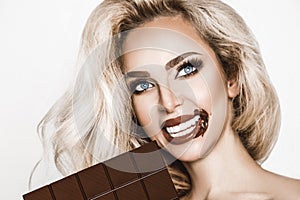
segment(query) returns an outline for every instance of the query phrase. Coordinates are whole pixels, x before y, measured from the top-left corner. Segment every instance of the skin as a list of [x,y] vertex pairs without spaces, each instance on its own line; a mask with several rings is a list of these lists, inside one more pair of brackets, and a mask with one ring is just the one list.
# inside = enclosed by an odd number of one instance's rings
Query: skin
[[[192,190],[186,199],[277,199],[300,199],[300,184],[298,180],[292,179],[274,174],[263,169],[252,159],[231,127],[232,109],[231,99],[238,95],[239,89],[235,80],[225,80],[221,66],[212,50],[198,35],[191,25],[180,17],[159,17],[140,26],[146,28],[156,27],[169,29],[188,36],[197,43],[197,47],[189,47],[183,50],[178,50],[178,54],[165,51],[149,49],[142,49],[130,51],[138,38],[152,42],[162,39],[166,40],[165,35],[141,34],[134,31],[130,32],[124,44],[125,54],[124,58],[125,72],[134,75],[126,79],[128,85],[134,85],[133,89],[141,90],[141,85],[133,84],[136,80],[140,80],[142,75],[148,82],[147,89],[139,93],[133,93],[132,98],[134,108],[137,119],[152,140],[157,140],[160,146],[164,147],[172,154],[184,163],[190,175],[192,183]],[[166,139],[160,126],[165,121],[183,115],[193,115],[193,109],[202,108],[208,112],[210,117],[209,126],[203,137],[198,137],[181,144],[170,144]],[[196,73],[180,79],[176,77],[183,72],[174,67],[166,67],[170,61],[183,52],[197,52],[202,55],[197,57],[202,61],[203,67]],[[224,114],[225,118],[217,123],[212,119],[218,119],[218,115]],[[176,41],[179,49],[187,44]],[[220,129],[213,129],[214,125]],[[215,98],[221,100],[215,102]],[[216,104],[225,105],[223,107]],[[223,104],[217,102],[223,101]],[[217,107],[221,109],[213,109]]]

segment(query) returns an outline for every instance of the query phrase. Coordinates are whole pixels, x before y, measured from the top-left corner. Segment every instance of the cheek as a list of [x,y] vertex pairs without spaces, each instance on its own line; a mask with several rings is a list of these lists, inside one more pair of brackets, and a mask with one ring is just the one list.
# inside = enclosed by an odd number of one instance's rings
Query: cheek
[[204,109],[209,113],[211,112],[211,108],[212,104],[211,98],[210,91],[205,81],[200,74],[197,75],[185,81],[181,81],[177,84],[182,86],[174,88],[174,91],[176,91],[177,95],[183,97],[184,101],[185,102],[183,106],[186,106],[191,109],[188,109],[189,113],[190,112],[194,110],[196,108],[200,108]]
[[211,113],[211,108],[212,104],[210,91],[206,83],[201,76],[202,75],[197,75],[196,77],[188,81],[189,90],[190,91],[183,95],[188,99],[190,99],[190,101],[194,102],[195,106],[196,106],[199,108],[205,109],[208,113]]
[[142,97],[136,96],[135,95],[132,99],[134,111],[138,121],[140,125],[144,127],[151,123],[151,117],[150,112],[151,114],[151,109],[153,102],[153,100],[149,98]]
[[133,105],[134,111],[140,126],[142,127],[148,136],[149,137],[153,139],[154,138],[161,133],[161,128],[160,119],[161,119],[158,102],[158,98],[154,90],[153,93],[151,92],[148,94],[144,94],[140,96],[134,96],[132,100],[133,101]]

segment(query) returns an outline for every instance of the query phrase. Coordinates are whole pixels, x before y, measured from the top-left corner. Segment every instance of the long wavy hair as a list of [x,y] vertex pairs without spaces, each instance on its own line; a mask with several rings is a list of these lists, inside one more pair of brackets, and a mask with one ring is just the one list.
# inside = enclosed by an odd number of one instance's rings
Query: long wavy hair
[[[80,75],[61,98],[53,106],[39,124],[38,129],[42,139],[45,153],[51,149],[54,155],[54,161],[57,168],[64,176],[122,153],[140,145],[146,141],[132,134],[132,123],[133,110],[127,93],[125,84],[122,80],[122,66],[120,62],[108,63],[116,56],[117,44],[111,38],[118,34],[135,28],[160,16],[181,16],[195,28],[200,36],[214,51],[222,66],[225,77],[229,80],[236,79],[239,85],[239,95],[233,99],[234,115],[232,122],[232,127],[253,159],[260,163],[267,158],[277,139],[280,123],[280,110],[277,96],[268,76],[260,52],[259,47],[253,35],[241,17],[229,6],[218,0],[104,0],[91,14],[84,28],[78,62],[80,66],[84,66]],[[189,176],[181,163],[177,160],[169,169],[176,188],[181,196],[187,193],[192,188]],[[98,64],[91,66],[85,63],[92,58]],[[98,46],[102,46],[101,52],[95,53]],[[98,70],[103,72],[100,79],[97,75]]]

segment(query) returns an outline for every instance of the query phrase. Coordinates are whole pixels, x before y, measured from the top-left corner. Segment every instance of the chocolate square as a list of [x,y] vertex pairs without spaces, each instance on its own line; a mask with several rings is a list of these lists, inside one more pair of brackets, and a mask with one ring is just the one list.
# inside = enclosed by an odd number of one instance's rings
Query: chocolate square
[[118,200],[148,200],[146,191],[144,189],[142,185],[142,182],[138,181],[121,188],[117,190],[116,191],[116,195],[117,193]]
[[51,184],[50,186],[52,189],[55,199],[56,200],[85,200],[81,191],[80,186],[79,186],[75,175],[72,175]]
[[114,193],[112,192],[109,193],[98,197],[92,198],[94,199],[88,199],[91,200],[117,200],[115,197]]
[[143,148],[139,148],[132,151],[132,155],[134,159],[138,169],[141,176],[145,176],[158,170],[165,168],[165,164],[162,158],[160,150],[161,151],[162,151],[157,145],[157,144],[153,142],[143,146]]
[[150,200],[155,200],[160,199],[167,200],[176,199],[177,195],[177,193],[174,187],[173,183],[167,170],[167,169],[164,170],[159,172],[148,177],[146,177],[143,180],[145,186]]
[[101,163],[96,165],[95,165],[84,170],[79,172],[78,175],[80,181],[84,192],[87,198],[89,199],[95,196],[108,191],[112,188],[108,180],[108,178],[104,169],[103,165]]
[[45,186],[43,187],[33,191],[30,193],[28,193],[23,196],[24,200],[53,200],[49,189],[48,186]]
[[119,186],[127,183],[136,179],[138,179],[137,170],[133,162],[129,153],[125,153],[111,159],[103,163],[107,169],[109,175],[114,188],[119,187]]

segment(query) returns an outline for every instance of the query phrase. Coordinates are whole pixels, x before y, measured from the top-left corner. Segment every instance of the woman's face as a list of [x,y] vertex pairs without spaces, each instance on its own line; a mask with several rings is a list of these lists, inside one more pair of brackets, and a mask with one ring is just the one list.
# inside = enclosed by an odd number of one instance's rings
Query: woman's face
[[160,146],[166,148],[169,152],[182,161],[192,161],[204,157],[213,148],[224,129],[227,113],[227,102],[228,94],[225,88],[226,83],[221,72],[221,67],[213,51],[198,35],[194,28],[180,17],[159,17],[150,22],[144,24],[139,29],[131,30],[127,36],[123,46],[125,75],[127,85],[132,95],[132,101],[135,114],[139,123],[150,138],[157,141]]

